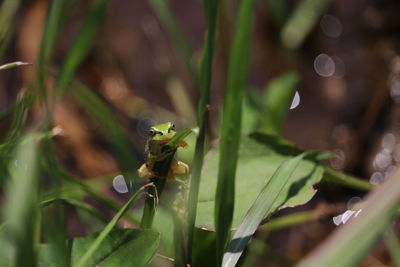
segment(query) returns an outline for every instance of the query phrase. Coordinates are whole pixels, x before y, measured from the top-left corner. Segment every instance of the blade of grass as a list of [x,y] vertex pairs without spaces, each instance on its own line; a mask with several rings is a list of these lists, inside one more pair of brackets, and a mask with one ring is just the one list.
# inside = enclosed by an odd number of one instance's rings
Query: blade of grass
[[235,185],[235,176],[237,161],[237,157],[240,139],[241,123],[241,112],[248,61],[249,48],[250,44],[253,0],[242,0],[240,8],[237,23],[237,31],[235,35],[228,71],[227,83],[222,118],[221,141],[221,152],[219,161],[218,178],[215,207],[215,221],[217,236],[217,266],[221,264],[224,250],[227,243],[233,216],[234,195]]
[[206,24],[207,22],[207,30],[200,69],[200,78],[199,82],[200,86],[200,100],[198,108],[198,117],[199,133],[197,137],[196,142],[193,166],[192,175],[189,187],[188,214],[188,241],[187,248],[189,254],[187,258],[191,261],[192,248],[197,208],[201,171],[203,164],[205,145],[205,140],[209,117],[209,111],[208,106],[210,102],[210,91],[212,76],[213,59],[215,43],[218,11],[219,5],[219,0],[204,0],[203,2]]
[[15,29],[15,23],[13,23],[16,18],[16,14],[21,3],[21,1],[19,0],[5,0],[1,2],[0,13],[0,59],[2,58],[12,38],[12,34]]
[[386,245],[389,251],[395,266],[398,267],[400,267],[400,242],[395,232],[392,227],[388,227],[388,228],[385,232],[383,237]]
[[13,155],[12,154],[14,150],[17,145],[22,133],[23,128],[27,117],[28,111],[34,101],[33,95],[21,93],[20,99],[15,103],[15,107],[13,109],[13,118],[9,133],[8,133],[4,143],[0,145],[0,183],[4,182],[8,176],[8,166],[11,159]]
[[62,67],[60,71],[56,86],[56,92],[58,96],[62,95],[71,81],[78,67],[86,56],[101,25],[102,20],[105,14],[106,8],[109,0],[94,0],[92,6],[89,11],[81,28],[65,59],[65,62]]
[[52,198],[41,202],[40,205],[42,208],[55,204],[70,205],[82,210],[86,212],[105,224],[107,222],[107,218],[102,214],[95,209],[94,210],[93,206],[89,205],[82,201],[74,199],[60,198]]
[[10,166],[11,181],[9,181],[7,193],[8,198],[5,208],[5,212],[7,224],[6,227],[12,242],[16,250],[14,261],[15,266],[36,266],[36,246],[38,241],[36,233],[37,219],[37,190],[38,184],[37,175],[38,143],[34,132],[26,136],[29,137],[17,146],[16,155]]
[[63,0],[56,1],[52,1],[51,5],[48,11],[47,19],[44,30],[42,38],[38,66],[38,80],[40,96],[43,101],[46,97],[45,81],[46,75],[46,70],[50,60],[56,41],[59,30],[60,20],[64,9],[65,1]]
[[289,180],[294,171],[303,158],[304,154],[301,154],[287,161],[280,166],[262,190],[244,218],[229,244],[226,253],[224,254],[222,266],[226,267],[231,266],[235,266],[251,238],[264,218],[271,214],[277,206],[276,204],[277,198]]
[[106,226],[103,230],[93,242],[86,252],[81,258],[78,262],[78,263],[73,266],[75,267],[83,267],[89,259],[95,252],[100,246],[101,244],[115,226],[119,220],[123,216],[130,206],[144,190],[148,187],[154,187],[153,183],[149,183],[141,187],[128,201],[118,212],[113,218]]
[[400,171],[397,171],[394,175],[383,184],[370,193],[362,207],[362,211],[357,217],[352,219],[344,225],[338,228],[325,242],[312,252],[309,256],[302,260],[298,266],[305,266],[309,267],[318,266],[356,266],[366,255],[373,246],[393,218],[400,203]]
[[294,49],[298,48],[303,42],[308,35],[312,30],[317,23],[319,18],[328,6],[331,0],[305,0],[300,2],[298,6],[294,12],[284,25],[281,34],[281,40],[284,45],[289,48]]
[[5,64],[0,66],[0,70],[4,70],[17,67],[22,66],[31,65],[33,64],[25,62],[19,61],[15,61],[17,62],[13,62]]

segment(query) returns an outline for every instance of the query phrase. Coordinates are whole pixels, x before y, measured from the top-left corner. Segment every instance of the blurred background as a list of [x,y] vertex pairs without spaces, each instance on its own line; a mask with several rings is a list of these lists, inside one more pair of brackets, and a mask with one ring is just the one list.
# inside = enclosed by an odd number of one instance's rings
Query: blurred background
[[[400,2],[395,0],[296,0],[277,1],[269,0],[258,0],[254,13],[252,42],[247,83],[247,102],[255,94],[264,92],[272,82],[282,79],[296,91],[282,135],[303,149],[324,150],[330,151],[336,156],[328,161],[332,167],[363,178],[373,184],[379,184],[400,165],[400,18]],[[109,107],[128,134],[137,162],[137,167],[143,160],[143,149],[149,125],[173,120],[179,129],[196,126],[196,116],[199,93],[196,84],[196,70],[199,64],[205,28],[201,1],[169,0],[129,1],[111,0],[99,31],[87,56],[78,69],[76,79],[95,92]],[[25,91],[34,90],[40,46],[50,0],[2,0],[0,35],[2,42],[0,50],[1,64],[16,61],[28,62],[32,65],[0,72],[0,111],[7,111]],[[100,130],[97,121],[90,116],[82,103],[68,93],[57,105],[53,113],[57,155],[65,166],[74,176],[84,179],[113,176],[120,172],[113,149]],[[288,213],[311,209],[319,211],[318,220],[294,227],[277,231],[263,237],[273,252],[264,252],[265,256],[276,255],[271,265],[284,266],[295,262],[316,246],[335,228],[332,217],[346,211],[348,202],[362,195],[360,192],[329,184],[320,186],[316,196],[308,205],[281,212]],[[211,101],[210,142],[218,137],[219,113],[223,100],[224,83],[238,4],[237,0],[222,0],[221,4]],[[56,73],[64,61],[90,6],[90,2],[73,0],[68,3],[50,68]],[[363,266],[387,266],[392,263],[383,245],[379,243],[373,253],[364,261]],[[71,237],[85,234],[72,210],[69,217],[69,233]],[[4,138],[11,126],[11,119],[3,115],[0,122],[0,137]],[[34,122],[40,114],[40,106],[29,111],[28,120]],[[115,199],[121,198],[113,188],[104,193]],[[244,109],[244,128],[249,124]],[[190,149],[183,157],[190,158]],[[264,266],[261,256],[258,265]]]

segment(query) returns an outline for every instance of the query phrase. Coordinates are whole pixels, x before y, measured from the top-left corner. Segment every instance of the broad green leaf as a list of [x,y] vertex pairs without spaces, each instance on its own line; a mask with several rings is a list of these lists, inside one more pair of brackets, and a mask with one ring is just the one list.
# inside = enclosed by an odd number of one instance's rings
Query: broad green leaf
[[239,227],[236,231],[228,246],[227,250],[224,255],[222,266],[227,267],[236,265],[241,255],[258,227],[265,217],[270,215],[274,210],[275,206],[282,204],[278,202],[281,201],[279,197],[284,191],[285,186],[291,179],[293,173],[304,156],[304,154],[301,154],[287,161],[281,165],[263,188],[252,206],[247,213]]
[[237,28],[234,39],[229,63],[222,116],[222,125],[220,133],[221,141],[221,151],[218,168],[218,183],[215,192],[215,221],[217,236],[217,266],[222,263],[223,252],[227,243],[233,218],[235,195],[235,179],[241,130],[242,105],[247,73],[249,52],[251,36],[251,30],[253,7],[254,0],[242,0],[239,9],[237,21]]
[[76,267],[81,267],[85,266],[91,260],[95,254],[102,246],[109,236],[112,230],[115,226],[119,220],[126,212],[130,206],[137,198],[143,191],[145,188],[150,186],[153,187],[152,183],[143,186],[134,194],[118,212],[113,218],[99,234],[88,247],[79,259],[79,260],[72,265]]
[[[236,184],[235,189],[235,206],[232,227],[234,228],[238,227],[243,218],[260,193],[262,188],[267,184],[278,167],[284,162],[295,155],[299,154],[299,150],[289,143],[275,136],[256,133],[249,136],[242,137],[239,153]],[[273,208],[273,211],[287,207],[297,206],[307,202],[313,197],[316,192],[312,186],[322,178],[323,170],[322,166],[311,160],[303,159],[293,175],[290,181],[279,196]],[[213,220],[217,171],[219,153],[215,147],[206,157],[200,189],[196,226],[201,227],[214,228]],[[318,153],[313,157],[319,157]]]
[[[138,267],[147,265],[153,257],[158,247],[161,235],[153,230],[129,229],[130,230],[115,229],[109,233],[100,246],[84,266],[86,267],[99,266],[105,267],[126,266]],[[76,266],[77,264],[98,237],[98,233],[84,238],[75,238],[72,242],[72,249],[71,253],[72,258],[71,262],[73,266]]]
[[368,253],[384,231],[386,230],[390,222],[394,217],[399,206],[400,202],[400,171],[397,171],[394,175],[383,184],[370,193],[361,207],[362,209],[358,216],[352,219],[344,225],[339,227],[325,242],[318,246],[310,255],[300,262],[298,266],[302,267],[333,266],[338,267],[357,266],[360,262]]

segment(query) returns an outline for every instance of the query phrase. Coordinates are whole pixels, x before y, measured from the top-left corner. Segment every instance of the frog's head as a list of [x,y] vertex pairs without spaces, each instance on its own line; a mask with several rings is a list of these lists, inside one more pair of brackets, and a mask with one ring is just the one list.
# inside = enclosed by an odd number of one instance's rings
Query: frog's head
[[174,137],[176,133],[174,124],[170,122],[169,122],[157,125],[151,127],[149,131],[149,140],[162,143],[167,142]]

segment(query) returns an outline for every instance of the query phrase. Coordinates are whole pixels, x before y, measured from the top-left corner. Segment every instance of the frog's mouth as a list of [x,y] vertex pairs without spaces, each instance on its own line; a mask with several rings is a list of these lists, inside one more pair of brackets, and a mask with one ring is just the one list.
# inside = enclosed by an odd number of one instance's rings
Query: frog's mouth
[[154,139],[151,141],[155,144],[160,145],[164,145],[170,141],[172,139],[170,138],[163,138],[162,140],[158,140]]

